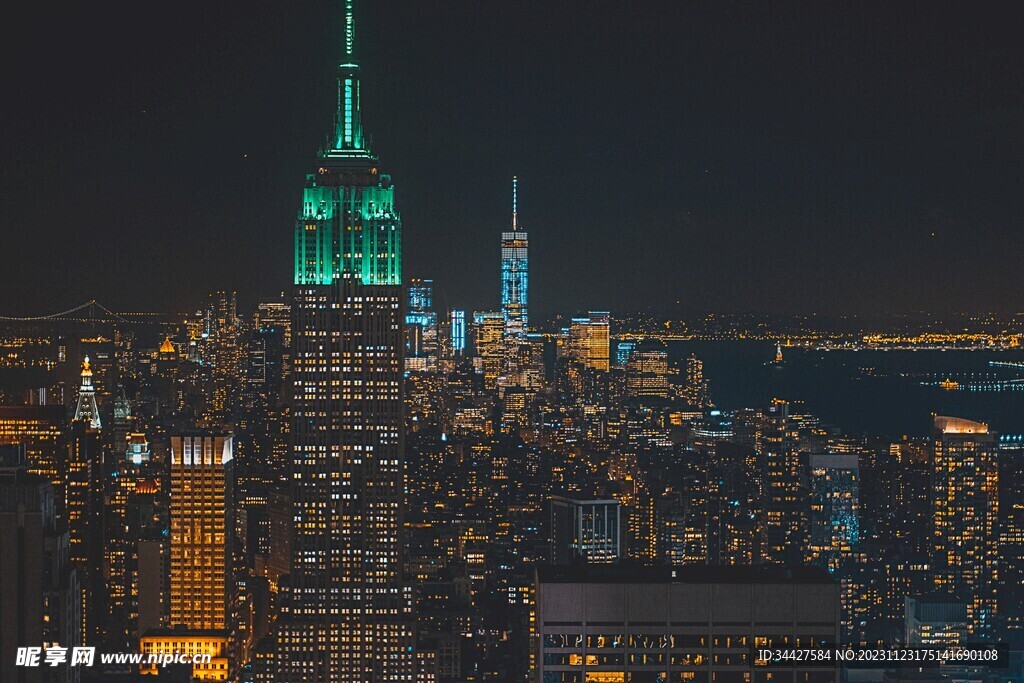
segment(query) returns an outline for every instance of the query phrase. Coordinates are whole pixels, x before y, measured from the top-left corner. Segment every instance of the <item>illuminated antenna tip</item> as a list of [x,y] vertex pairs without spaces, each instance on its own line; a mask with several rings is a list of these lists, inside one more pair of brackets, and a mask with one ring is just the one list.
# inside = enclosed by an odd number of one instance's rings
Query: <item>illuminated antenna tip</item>
[[513,232],[517,232],[517,187],[518,185],[517,176],[513,176]]

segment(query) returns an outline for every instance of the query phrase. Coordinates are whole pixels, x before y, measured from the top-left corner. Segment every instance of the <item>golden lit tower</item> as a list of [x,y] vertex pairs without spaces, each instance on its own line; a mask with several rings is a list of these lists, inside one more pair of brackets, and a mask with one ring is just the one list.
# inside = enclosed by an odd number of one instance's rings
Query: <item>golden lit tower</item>
[[490,389],[495,388],[505,362],[504,349],[504,338],[505,324],[501,312],[475,312],[473,316],[475,333],[474,338],[475,353],[474,364],[478,372],[483,374],[485,388]]
[[608,371],[610,367],[610,313],[604,312],[590,311],[587,318],[574,318],[570,321],[569,336],[566,355],[588,368],[604,371]]
[[227,501],[231,484],[232,440],[230,436],[218,434],[199,434],[171,437],[171,589],[170,596],[171,626],[183,625],[189,629],[226,629],[228,542]]

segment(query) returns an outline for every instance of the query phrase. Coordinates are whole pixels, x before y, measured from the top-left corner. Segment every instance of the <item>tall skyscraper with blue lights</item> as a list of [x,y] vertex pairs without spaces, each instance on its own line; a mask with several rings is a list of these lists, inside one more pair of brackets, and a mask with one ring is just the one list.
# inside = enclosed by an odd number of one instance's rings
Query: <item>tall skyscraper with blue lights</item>
[[344,0],[344,55],[337,69],[338,105],[330,148],[319,154],[312,173],[308,174],[295,230],[294,304],[292,308],[293,369],[292,484],[294,531],[291,573],[282,590],[275,681],[311,683],[413,681],[412,593],[402,579],[402,519],[404,503],[403,350],[403,302],[400,217],[394,206],[394,186],[365,141],[360,114],[360,70],[355,54],[355,0]]
[[408,286],[408,306],[405,318],[406,328],[406,346],[405,363],[406,370],[415,371],[434,371],[437,365],[438,345],[437,315],[433,308],[433,280],[413,278]]
[[505,337],[524,339],[528,323],[528,233],[519,229],[517,213],[517,201],[518,179],[513,177],[513,199],[511,231],[502,233],[501,244],[501,310],[505,323]]
[[451,310],[451,327],[452,349],[456,355],[462,355],[466,349],[466,310]]

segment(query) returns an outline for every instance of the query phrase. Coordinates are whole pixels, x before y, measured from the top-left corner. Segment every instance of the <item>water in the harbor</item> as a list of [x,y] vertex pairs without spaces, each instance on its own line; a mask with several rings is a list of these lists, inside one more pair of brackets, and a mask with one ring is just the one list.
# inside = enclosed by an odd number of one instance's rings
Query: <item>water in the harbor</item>
[[[723,409],[765,406],[775,397],[803,403],[802,409],[850,432],[896,436],[929,434],[932,413],[953,415],[987,422],[997,431],[1004,433],[1024,433],[1024,384],[1009,381],[1024,378],[1024,368],[992,366],[989,361],[1024,362],[1024,351],[814,351],[783,347],[784,363],[780,368],[766,363],[775,357],[775,346],[767,342],[702,342],[670,341],[670,357],[682,367],[692,351],[704,362],[704,376],[710,381],[711,398]],[[956,383],[958,390],[944,389],[938,384],[946,379]]]

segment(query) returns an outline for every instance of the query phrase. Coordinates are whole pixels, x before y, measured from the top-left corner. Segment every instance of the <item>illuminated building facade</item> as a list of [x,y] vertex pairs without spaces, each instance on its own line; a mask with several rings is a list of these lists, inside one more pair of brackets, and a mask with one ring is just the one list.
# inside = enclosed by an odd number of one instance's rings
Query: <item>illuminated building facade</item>
[[565,354],[575,361],[581,363],[584,367],[602,371],[608,371],[610,367],[610,313],[591,311],[586,318],[571,318],[566,345]]
[[170,563],[171,588],[170,595],[170,625],[193,629],[227,629],[227,600],[229,584],[229,525],[227,508],[232,482],[232,440],[229,435],[215,434],[171,436]]
[[[757,564],[760,560],[763,517],[762,493],[760,489],[760,475],[755,451],[748,446],[721,440],[710,445],[708,453],[708,489],[707,496],[708,518],[708,551],[710,564],[737,565]],[[733,422],[719,423],[697,428],[707,432],[717,431],[727,427],[731,430]]]
[[623,367],[626,365],[632,353],[637,348],[637,342],[635,341],[626,340],[618,342],[616,346],[615,359],[616,365]]
[[764,528],[765,537],[764,548],[765,558],[770,562],[786,565],[796,565],[802,563],[807,531],[807,512],[805,504],[805,485],[798,447],[798,432],[787,402],[775,398],[763,416],[762,435],[758,450],[761,463],[764,492],[765,523]]
[[337,71],[338,103],[332,139],[307,178],[295,231],[294,302],[292,308],[293,366],[292,435],[292,490],[295,527],[290,575],[277,628],[276,682],[372,682],[413,680],[415,659],[411,624],[412,596],[402,577],[402,523],[404,498],[403,309],[401,221],[394,204],[394,186],[364,139],[360,107],[360,69],[355,56],[355,17],[353,0],[344,0],[344,55]]
[[65,474],[63,464],[65,458],[61,451],[66,448],[65,435],[66,409],[62,406],[0,406],[0,445],[19,444],[25,446],[28,471],[38,474],[56,485],[62,485]]
[[955,645],[967,643],[969,634],[967,608],[965,603],[949,593],[930,593],[919,597],[906,596],[905,601],[904,642],[908,645]]
[[408,295],[408,305],[405,319],[406,327],[406,341],[405,368],[411,371],[432,371],[436,369],[438,357],[438,338],[437,315],[433,308],[433,281],[417,278],[410,281],[407,289]]
[[118,368],[115,356],[116,350],[114,342],[107,336],[101,335],[81,337],[79,341],[79,352],[82,357],[88,356],[91,369],[91,383],[93,391],[99,402],[106,409],[114,392],[117,381]]
[[75,683],[80,678],[80,669],[69,667],[43,672],[16,666],[15,651],[28,643],[37,644],[52,643],[71,648],[81,644],[81,594],[76,571],[69,561],[68,533],[59,522],[55,487],[43,478],[27,471],[23,448],[0,447],[0,548],[0,626],[0,681],[58,681],[62,683]]
[[703,371],[703,362],[692,354],[686,361],[686,381],[683,396],[690,408],[702,410],[710,406],[708,395],[708,384]]
[[101,637],[107,620],[106,587],[103,575],[104,557],[104,485],[105,439],[97,405],[88,356],[83,364],[81,384],[71,427],[65,479],[65,512],[69,533],[69,555],[72,563],[81,568],[79,579],[82,594],[81,631],[86,642],[94,642]]
[[450,318],[451,332],[451,344],[452,350],[456,356],[460,356],[465,352],[466,348],[467,323],[465,310],[452,310]]
[[1000,637],[1015,642],[1024,642],[1024,611],[1013,609],[1012,605],[1024,605],[1024,435],[1001,435],[999,457],[999,543],[1000,561],[999,572],[1000,594],[997,601],[1000,606],[999,620],[1001,624]]
[[504,319],[500,312],[474,312],[474,366],[479,374],[483,375],[484,389],[496,389],[498,378],[502,373],[505,364]]
[[951,593],[966,603],[971,634],[988,634],[994,625],[998,587],[998,442],[995,434],[990,432],[987,424],[954,417],[935,416],[933,423],[932,507],[934,528],[933,535],[932,560],[936,591]]
[[132,433],[128,435],[125,459],[129,462],[138,465],[149,462],[151,457],[151,452],[149,444],[145,434],[141,433]]
[[[209,656],[209,662],[196,662],[191,666],[191,681],[227,681],[229,674],[229,639],[225,631],[216,630],[170,629],[156,629],[143,634],[139,641],[139,649],[145,659],[152,655],[162,655]],[[159,676],[159,665],[147,662],[140,665],[140,674]]]
[[237,298],[235,292],[218,291],[210,294],[207,308],[203,311],[202,350],[207,387],[204,417],[209,425],[223,424],[232,417],[233,410],[239,402],[243,383],[243,372],[241,338],[241,321],[237,312]]
[[588,563],[600,564],[618,562],[622,556],[621,535],[622,529],[620,501],[614,500],[578,500],[561,496],[553,496],[551,500],[551,560],[553,564],[568,564],[578,560]]
[[[840,615],[839,586],[823,571],[809,567],[787,572],[769,567],[737,567],[621,568],[609,565],[541,566],[537,569],[536,609],[538,681],[621,683],[644,681],[752,681],[750,655],[756,649],[784,643],[809,647],[837,641]],[[837,669],[790,666],[757,668],[764,680],[838,682]]]
[[626,387],[628,395],[635,398],[667,398],[669,394],[669,368],[667,351],[663,348],[647,345],[642,345],[634,350],[630,355],[626,367],[627,383]]
[[809,502],[809,532],[807,562],[834,571],[838,569],[842,559],[850,554],[857,544],[860,536],[859,520],[860,514],[859,492],[860,480],[858,458],[856,454],[816,453],[807,455],[807,475]]
[[505,326],[505,335],[510,338],[524,339],[528,325],[528,234],[518,226],[517,202],[518,179],[513,177],[513,202],[511,231],[501,233],[501,311]]

